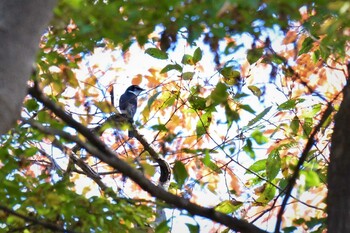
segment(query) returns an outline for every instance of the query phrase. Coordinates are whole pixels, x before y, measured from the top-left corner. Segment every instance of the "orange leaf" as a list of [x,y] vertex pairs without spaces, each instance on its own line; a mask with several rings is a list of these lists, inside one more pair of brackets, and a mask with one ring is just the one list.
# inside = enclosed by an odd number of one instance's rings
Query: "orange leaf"
[[297,35],[296,31],[288,31],[285,38],[283,40],[282,44],[285,44],[283,45],[289,44],[295,41],[297,37]]
[[142,81],[142,75],[140,74],[136,75],[132,80],[132,84],[135,85],[139,85]]

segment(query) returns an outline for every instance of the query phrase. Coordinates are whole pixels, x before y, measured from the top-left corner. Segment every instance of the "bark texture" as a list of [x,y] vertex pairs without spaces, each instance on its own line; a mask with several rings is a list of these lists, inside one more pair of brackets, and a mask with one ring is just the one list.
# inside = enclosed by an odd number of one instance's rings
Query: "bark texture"
[[335,118],[335,125],[332,137],[331,155],[328,176],[328,201],[327,205],[328,215],[328,233],[350,232],[350,124],[350,87],[349,82],[344,89],[344,97],[338,113]]
[[23,100],[27,92],[27,81],[29,78],[32,70],[36,52],[38,48],[40,36],[44,31],[45,27],[51,18],[53,8],[55,4],[56,0],[32,0],[28,1],[22,0],[11,0],[7,1],[0,1],[0,91],[0,134],[6,133],[13,125],[19,117]]

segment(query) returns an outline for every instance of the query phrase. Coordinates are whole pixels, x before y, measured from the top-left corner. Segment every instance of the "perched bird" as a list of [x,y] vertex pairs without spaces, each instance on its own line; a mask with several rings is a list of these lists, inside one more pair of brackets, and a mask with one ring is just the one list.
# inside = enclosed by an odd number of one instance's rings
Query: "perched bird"
[[[121,111],[122,114],[126,115],[126,116],[131,124],[133,123],[133,118],[136,112],[137,108],[137,97],[144,89],[141,88],[137,85],[131,85],[126,89],[125,93],[121,95],[119,102],[119,107]],[[133,131],[129,129],[128,136],[130,137],[134,137]]]

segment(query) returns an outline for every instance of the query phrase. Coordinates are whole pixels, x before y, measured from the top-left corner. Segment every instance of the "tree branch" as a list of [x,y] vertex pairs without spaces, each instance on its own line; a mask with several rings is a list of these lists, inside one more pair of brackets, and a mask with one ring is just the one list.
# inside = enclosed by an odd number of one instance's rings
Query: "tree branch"
[[333,110],[332,103],[331,101],[330,103],[328,103],[327,107],[323,114],[321,119],[312,132],[300,157],[297,165],[294,172],[287,185],[285,189],[285,193],[286,192],[279,211],[277,217],[277,221],[275,227],[275,233],[276,233],[280,232],[281,222],[282,224],[282,219],[287,203],[297,179],[299,176],[299,174],[301,167],[307,158],[309,152],[314,144],[316,135],[319,131],[321,128],[323,124],[331,114]]
[[52,231],[57,232],[71,233],[75,233],[75,231],[68,230],[51,223],[45,222],[40,221],[34,218],[26,216],[15,211],[5,206],[0,204],[0,210],[1,210],[7,213],[18,217],[28,222],[30,222],[34,224],[40,225]]
[[259,233],[266,232],[243,220],[238,219],[216,211],[212,208],[203,207],[193,203],[186,199],[177,196],[164,190],[164,189],[155,185],[149,180],[139,171],[132,168],[129,164],[122,160],[112,151],[94,134],[87,128],[75,120],[63,110],[42,93],[38,86],[36,85],[29,88],[29,94],[35,98],[54,113],[71,127],[75,129],[85,137],[93,146],[85,147],[87,143],[80,145],[83,147],[93,155],[102,161],[126,175],[143,189],[152,195],[152,196],[164,201],[169,204],[174,206],[180,209],[184,209],[193,215],[198,215],[213,220],[226,226],[233,230],[242,232]]

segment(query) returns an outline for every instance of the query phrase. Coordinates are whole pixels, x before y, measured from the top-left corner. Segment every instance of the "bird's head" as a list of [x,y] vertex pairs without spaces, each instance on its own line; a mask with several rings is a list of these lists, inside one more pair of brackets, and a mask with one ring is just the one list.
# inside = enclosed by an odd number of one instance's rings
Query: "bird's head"
[[146,90],[142,88],[137,85],[132,85],[128,87],[126,91],[127,92],[135,94],[137,97],[142,91]]

